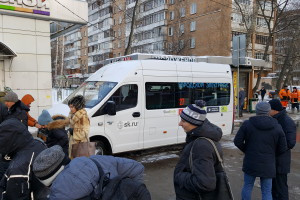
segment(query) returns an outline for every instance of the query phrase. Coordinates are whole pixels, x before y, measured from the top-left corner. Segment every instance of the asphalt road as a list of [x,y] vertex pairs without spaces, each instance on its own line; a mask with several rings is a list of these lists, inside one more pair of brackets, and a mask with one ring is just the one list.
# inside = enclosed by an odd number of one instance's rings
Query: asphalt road
[[[177,162],[178,162],[179,156],[182,146],[174,146],[160,149],[156,149],[140,153],[131,153],[123,155],[123,156],[135,159],[143,163],[145,167],[145,183],[151,194],[153,200],[175,200],[175,194],[173,186],[173,172]],[[221,143],[223,147],[225,166],[232,188],[235,199],[241,199],[240,196],[241,190],[243,183],[243,173],[242,171],[243,155],[233,144],[234,135],[233,135],[223,137]],[[292,167],[291,172],[288,177],[290,200],[300,200],[300,143],[298,143],[292,152]],[[260,188],[259,182],[257,178],[252,194],[252,199],[261,199]]]

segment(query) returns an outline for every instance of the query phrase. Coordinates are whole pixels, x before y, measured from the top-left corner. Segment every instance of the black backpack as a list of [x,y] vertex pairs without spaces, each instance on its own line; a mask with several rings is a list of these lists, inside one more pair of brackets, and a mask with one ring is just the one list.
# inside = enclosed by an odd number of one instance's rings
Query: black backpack
[[109,174],[105,174],[102,169],[99,163],[95,160],[91,159],[97,166],[99,171],[100,179],[91,196],[91,199],[96,200],[151,200],[151,197],[149,192],[145,185],[145,184],[142,183],[134,180],[128,177],[124,177],[118,176],[112,179],[109,179]]

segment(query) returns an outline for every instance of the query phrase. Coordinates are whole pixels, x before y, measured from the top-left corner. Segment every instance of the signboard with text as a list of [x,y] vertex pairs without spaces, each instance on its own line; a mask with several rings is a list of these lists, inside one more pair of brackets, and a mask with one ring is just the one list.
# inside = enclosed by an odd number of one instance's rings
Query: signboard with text
[[79,24],[86,24],[88,20],[88,6],[87,2],[74,0],[0,0],[0,14],[9,15],[27,18],[31,18],[45,20],[50,21],[59,21],[72,23]]

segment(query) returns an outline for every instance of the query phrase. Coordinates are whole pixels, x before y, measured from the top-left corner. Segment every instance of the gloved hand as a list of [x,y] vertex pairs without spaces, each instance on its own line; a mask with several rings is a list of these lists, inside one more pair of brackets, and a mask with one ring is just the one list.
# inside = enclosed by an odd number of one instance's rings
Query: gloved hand
[[69,128],[68,130],[69,134],[73,136],[73,128]]

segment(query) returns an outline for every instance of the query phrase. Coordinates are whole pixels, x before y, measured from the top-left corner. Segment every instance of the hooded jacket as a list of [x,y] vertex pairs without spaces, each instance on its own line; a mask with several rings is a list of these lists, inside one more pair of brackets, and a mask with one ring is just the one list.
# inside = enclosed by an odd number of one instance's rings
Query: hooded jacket
[[[82,198],[90,195],[93,191],[100,177],[98,169],[95,163],[90,159],[86,157],[80,157],[73,159],[55,179],[51,186],[49,200],[73,200]],[[120,158],[111,156],[98,156],[91,156],[92,159],[99,163],[104,173],[104,174],[109,173],[111,179],[112,179],[118,176],[131,178],[136,181],[143,182],[143,175],[144,169],[143,165],[133,160],[124,158]]]
[[0,154],[5,155],[5,159],[11,159],[10,164],[5,174],[0,183],[0,192],[1,194],[0,199],[3,200],[9,199],[14,200],[14,199],[23,200],[31,199],[31,192],[33,192],[35,197],[39,195],[39,191],[43,190],[44,186],[36,179],[32,172],[32,165],[33,161],[40,152],[47,147],[41,142],[37,140],[34,140],[30,133],[28,132],[27,127],[18,120],[14,118],[12,118],[4,121],[0,126]]
[[287,147],[286,151],[282,154],[277,156],[276,159],[276,167],[277,173],[282,174],[286,174],[290,172],[291,158],[291,150],[296,144],[296,126],[293,120],[287,115],[286,110],[282,110],[277,114],[273,116],[278,122],[281,125],[284,132],[287,145]]
[[19,100],[8,110],[8,119],[13,118],[15,118],[19,120],[27,127],[28,127],[28,120],[27,113],[29,110],[30,109]]
[[6,106],[2,103],[0,101],[0,123],[1,123],[7,118],[8,114],[8,110]]
[[[66,117],[62,115],[55,115],[51,118],[55,121],[50,122],[47,126],[47,136],[46,143],[49,148],[55,145],[57,145],[61,146],[66,155],[68,155],[68,147],[69,141],[67,131],[65,130],[65,126],[69,123]],[[59,117],[61,119],[55,119]]]
[[[176,196],[176,200],[196,200],[200,199],[199,194],[210,192],[214,190],[216,186],[216,172],[223,171],[217,157],[214,149],[210,142],[204,139],[200,139],[196,140],[199,137],[205,137],[210,139],[214,141],[218,149],[221,156],[222,156],[222,151],[219,142],[222,136],[222,130],[217,126],[211,123],[206,119],[202,125],[187,133],[186,144],[181,154],[180,159],[175,168],[174,175],[174,184]],[[190,151],[195,140],[195,143],[193,149],[193,174],[191,171],[191,167],[189,163],[189,159]]]
[[[30,94],[26,94],[26,96],[25,94],[21,100],[28,108],[29,109],[29,106],[28,105],[32,103],[34,100],[34,99]],[[32,117],[29,113],[29,110],[27,112],[28,122],[28,126],[33,127],[34,127],[37,122],[37,120]]]
[[276,166],[275,162],[276,156],[284,153],[287,149],[284,133],[281,127],[275,119],[269,116],[254,116],[244,122],[238,131],[236,135],[234,140],[234,144],[245,154],[244,159],[243,166],[243,170],[246,174],[257,177],[272,178],[276,176]]

